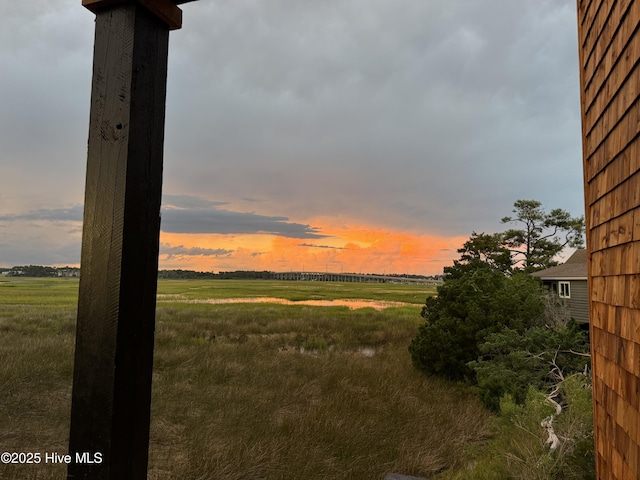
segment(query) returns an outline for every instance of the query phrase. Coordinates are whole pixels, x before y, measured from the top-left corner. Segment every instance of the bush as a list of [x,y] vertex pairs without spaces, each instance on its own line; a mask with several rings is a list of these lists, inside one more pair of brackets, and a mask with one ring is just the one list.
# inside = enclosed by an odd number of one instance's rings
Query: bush
[[508,393],[499,400],[500,415],[493,418],[492,429],[493,436],[488,442],[471,449],[467,466],[455,472],[448,472],[437,478],[444,480],[500,480],[506,478],[528,480],[586,480],[595,479],[595,461],[593,445],[593,421],[591,407],[591,390],[588,378],[580,373],[565,379],[560,386],[563,410],[554,420],[555,432],[561,440],[560,446],[553,452],[548,449],[546,431],[540,424],[541,420],[554,412],[554,408],[547,402],[545,394],[531,387],[527,390],[524,401],[520,404]]
[[524,402],[529,386],[542,390],[555,383],[557,372],[553,369],[558,369],[566,376],[584,371],[590,364],[590,358],[571,352],[588,353],[586,334],[575,321],[571,320],[568,324],[553,328],[533,327],[522,333],[506,328],[499,332],[488,335],[485,341],[479,346],[480,354],[478,359],[469,363],[469,367],[475,372],[481,399],[486,406],[494,411],[498,410],[500,398],[507,393],[520,405]]
[[425,323],[420,327],[417,335],[410,344],[409,349],[414,366],[428,374],[434,374],[451,379],[474,379],[475,373],[468,363],[477,359],[480,354],[480,346],[488,336],[508,328],[520,333],[540,323],[544,308],[543,296],[539,281],[525,274],[517,273],[510,277],[482,262],[473,263],[450,268],[451,274],[438,289],[438,295],[427,300],[422,312]]

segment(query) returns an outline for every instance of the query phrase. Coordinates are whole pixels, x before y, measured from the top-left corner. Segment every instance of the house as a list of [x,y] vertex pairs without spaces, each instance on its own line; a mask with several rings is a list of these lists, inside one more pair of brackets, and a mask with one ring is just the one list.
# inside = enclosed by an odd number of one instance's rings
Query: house
[[587,279],[588,275],[587,270],[587,253],[585,249],[578,249],[574,253],[564,264],[540,271],[532,273],[532,276],[540,278],[545,286],[551,291],[555,292],[565,303],[572,318],[581,323],[589,323],[589,309]]

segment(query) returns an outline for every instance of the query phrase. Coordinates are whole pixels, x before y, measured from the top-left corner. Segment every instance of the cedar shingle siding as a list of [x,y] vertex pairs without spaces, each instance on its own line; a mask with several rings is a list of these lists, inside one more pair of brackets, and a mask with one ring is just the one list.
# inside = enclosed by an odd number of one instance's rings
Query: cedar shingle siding
[[585,209],[589,275],[590,323],[593,374],[594,418],[597,474],[599,479],[640,479],[640,473],[640,0],[577,0],[585,196]]

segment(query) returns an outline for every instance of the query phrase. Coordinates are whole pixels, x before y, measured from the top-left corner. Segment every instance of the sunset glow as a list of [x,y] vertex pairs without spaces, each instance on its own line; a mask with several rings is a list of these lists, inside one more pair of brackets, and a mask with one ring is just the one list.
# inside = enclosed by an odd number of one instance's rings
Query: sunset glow
[[443,237],[385,230],[381,228],[363,226],[339,227],[326,225],[319,228],[326,238],[309,240],[268,235],[171,234],[162,232],[161,240],[160,269],[190,269],[206,271],[258,270],[375,273],[402,273],[432,275],[441,274],[444,266],[450,265],[457,256],[456,250],[468,239],[464,237]]
[[[456,252],[473,232],[497,232],[516,199],[536,199],[549,208],[562,208],[579,217],[584,208],[577,50],[575,46],[575,2],[501,2],[498,16],[483,2],[396,2],[390,0],[367,3],[366,16],[356,2],[298,2],[295,9],[285,2],[192,2],[183,30],[172,33],[164,128],[160,268],[208,271],[248,270],[438,274],[460,256]],[[8,23],[3,53],[3,83],[6,96],[0,116],[3,153],[0,180],[0,268],[21,265],[80,265],[92,74],[94,15],[70,0],[61,0],[44,10],[32,2],[9,2],[21,21]]]

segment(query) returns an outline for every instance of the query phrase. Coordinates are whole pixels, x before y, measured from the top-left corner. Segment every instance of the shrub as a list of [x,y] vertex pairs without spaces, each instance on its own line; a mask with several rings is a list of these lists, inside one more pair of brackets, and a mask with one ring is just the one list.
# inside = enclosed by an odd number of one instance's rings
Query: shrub
[[428,374],[434,374],[451,379],[474,379],[475,373],[468,363],[477,359],[480,354],[480,346],[490,334],[499,332],[506,327],[520,333],[531,327],[540,323],[544,308],[543,295],[538,281],[525,274],[517,273],[510,277],[483,262],[458,266],[465,271],[455,271],[455,267],[451,268],[452,273],[438,289],[438,295],[427,300],[422,312],[425,323],[420,327],[417,335],[410,344],[409,349],[414,366]]
[[585,333],[575,321],[571,320],[568,324],[559,326],[555,328],[533,327],[522,333],[506,328],[499,332],[488,335],[484,342],[479,346],[480,354],[478,359],[469,363],[469,367],[475,372],[481,399],[486,406],[494,411],[498,409],[500,398],[507,393],[520,405],[524,402],[529,386],[542,390],[555,383],[558,372],[565,376],[581,372],[590,365],[589,357],[580,355],[589,352]]

